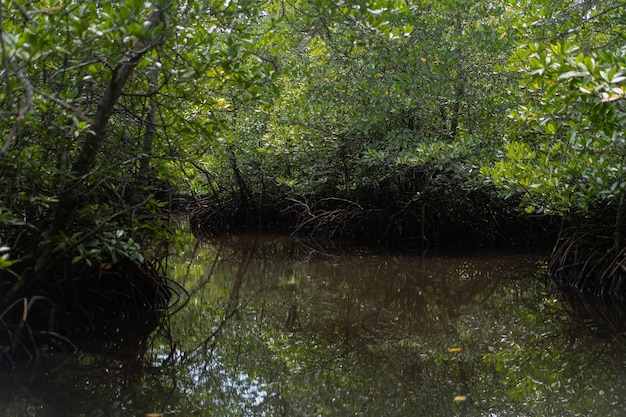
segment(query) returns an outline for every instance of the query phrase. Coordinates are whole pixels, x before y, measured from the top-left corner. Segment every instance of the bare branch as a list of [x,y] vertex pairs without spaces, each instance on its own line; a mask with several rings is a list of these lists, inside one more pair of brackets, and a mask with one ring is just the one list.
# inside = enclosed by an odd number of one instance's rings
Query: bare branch
[[58,98],[48,94],[38,89],[34,89],[38,94],[50,100],[59,105],[67,110],[71,111],[78,119],[86,122],[92,125],[93,120],[84,114],[81,110],[74,106]]
[[15,139],[19,131],[19,128],[27,112],[32,108],[34,100],[34,89],[25,72],[20,67],[19,69],[11,57],[11,63],[15,68],[15,76],[22,84],[26,101],[22,103],[18,110],[15,122],[4,145],[0,151],[0,158],[9,150],[11,144]]

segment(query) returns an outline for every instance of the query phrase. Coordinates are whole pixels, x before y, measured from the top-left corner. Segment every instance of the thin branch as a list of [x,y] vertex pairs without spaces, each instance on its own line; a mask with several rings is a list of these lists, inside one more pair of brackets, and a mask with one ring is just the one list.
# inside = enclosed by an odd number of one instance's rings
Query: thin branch
[[31,17],[30,17],[28,12],[16,1],[11,1],[13,4],[18,10],[26,22],[30,22],[31,21]]
[[46,78],[51,79],[55,78],[58,74],[63,73],[67,73],[67,72],[82,68],[90,65],[99,63],[102,61],[99,59],[93,59],[95,60],[91,60],[77,64],[73,66],[67,67],[62,67],[57,69],[51,73],[50,72],[50,76]]
[[71,111],[78,119],[86,122],[92,125],[93,120],[84,114],[81,110],[74,106],[58,98],[48,94],[38,89],[33,90],[40,95],[50,100],[59,105],[67,110]]
[[[5,75],[7,76],[6,89],[6,97],[8,103],[11,99],[11,88],[9,80],[8,82],[9,66],[9,59],[8,61],[6,46],[4,40],[4,35],[2,30],[0,30],[0,45],[2,53],[2,61],[3,67],[1,73],[0,71],[0,76],[4,77]],[[0,4],[0,24],[1,26],[4,20],[3,11]]]
[[147,92],[143,93],[138,93],[126,92],[121,94],[121,96],[126,97],[143,97],[143,98],[156,96],[160,92],[158,88],[157,89],[151,90]]
[[[25,72],[20,68],[15,68],[15,76],[22,84],[26,100],[22,104],[18,110],[15,122],[3,147],[0,151],[0,158],[8,151],[11,144],[17,136],[21,124],[27,112],[32,108],[34,101],[34,89]],[[10,63],[16,66],[14,62]],[[14,61],[12,57],[10,61]]]

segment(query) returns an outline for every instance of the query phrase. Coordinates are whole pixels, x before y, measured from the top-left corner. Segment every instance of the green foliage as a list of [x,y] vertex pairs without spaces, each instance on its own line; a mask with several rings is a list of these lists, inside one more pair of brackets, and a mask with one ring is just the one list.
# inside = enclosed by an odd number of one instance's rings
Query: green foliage
[[[217,202],[238,198],[241,210],[260,218],[263,203],[280,212],[287,201],[346,200],[388,219],[398,219],[394,227],[401,231],[405,219],[442,223],[471,222],[476,230],[520,200],[526,212],[585,216],[599,206],[618,207],[624,194],[624,115],[625,50],[621,42],[623,5],[614,1],[601,4],[545,1],[491,2],[447,0],[434,3],[393,0],[344,1],[308,0],[289,2],[233,1],[133,1],[118,5],[69,0],[60,4],[7,2],[2,6],[1,35],[0,111],[0,184],[3,212],[15,213],[16,222],[0,222],[4,246],[11,247],[11,260],[57,247],[73,248],[71,259],[99,263],[106,257],[137,256],[136,242],[157,242],[167,234],[158,214],[172,193],[211,194]],[[132,240],[120,245],[105,235],[119,230]],[[131,72],[121,85],[115,85],[124,67]],[[135,222],[142,215],[153,220]]]
[[0,246],[0,269],[4,269],[8,268],[12,265],[18,261],[14,260],[10,260],[10,247],[6,246],[2,246],[1,248]]
[[[368,25],[336,17],[330,20],[325,9],[311,11],[301,4],[284,8],[282,18],[269,19],[272,25],[256,42],[256,54],[274,68],[274,88],[267,103],[242,106],[229,101],[232,118],[230,133],[220,141],[217,154],[207,155],[202,162],[207,171],[203,183],[192,182],[198,189],[224,196],[241,192],[242,184],[260,201],[282,201],[284,197],[311,198],[337,197],[389,210],[392,217],[408,202],[412,210],[417,203],[426,203],[444,213],[443,205],[473,199],[464,193],[479,190],[488,201],[495,197],[490,188],[478,175],[478,167],[489,164],[500,145],[502,131],[509,129],[510,122],[505,116],[516,98],[511,92],[514,79],[504,68],[512,42],[499,28],[506,16],[503,4],[493,3],[446,1],[435,4],[413,3],[397,8],[397,13],[372,14],[387,17],[390,31],[371,30]],[[443,197],[429,201],[428,195]],[[238,174],[233,173],[233,160]]]
[[[444,214],[455,208],[462,218],[478,192],[492,205],[492,186],[477,175],[479,166],[489,165],[511,121],[504,116],[515,100],[515,78],[503,67],[513,39],[502,29],[512,18],[505,4],[449,0],[435,4],[402,2],[398,0],[263,2],[129,2],[117,7],[74,1],[62,4],[7,5],[3,23],[3,63],[12,70],[3,74],[2,104],[10,116],[0,128],[6,144],[0,167],[6,207],[23,215],[35,235],[48,233],[51,217],[68,237],[88,227],[111,231],[124,229],[130,237],[139,234],[129,217],[149,210],[150,194],[161,197],[173,192],[210,194],[219,199],[250,199],[249,211],[265,200],[273,204],[289,198],[343,198],[397,214],[402,208],[429,205]],[[115,102],[104,102],[119,63],[138,53],[140,59]],[[8,203],[10,194],[23,196],[21,205]],[[106,121],[105,129],[95,132],[96,118]],[[165,16],[157,25],[151,21],[159,9]],[[71,215],[61,215],[64,206]],[[98,223],[109,218],[111,225]]]
[[113,232],[103,232],[97,235],[92,233],[88,234],[81,232],[77,232],[70,236],[62,235],[54,251],[68,253],[77,253],[72,258],[72,263],[84,262],[89,265],[95,264],[105,265],[109,262],[116,263],[122,259],[127,259],[131,261],[143,262],[144,258],[139,244],[130,237],[126,236],[125,230],[117,230]]
[[[504,157],[492,167],[483,170],[506,196],[521,194],[526,212],[552,213],[578,216],[585,215],[597,206],[618,205],[626,185],[623,175],[626,153],[624,132],[626,127],[626,115],[624,105],[624,82],[626,78],[626,51],[617,34],[624,22],[618,18],[623,11],[623,6],[610,1],[590,8],[584,2],[577,6],[568,3],[571,14],[565,15],[554,5],[520,17],[520,40],[511,64],[525,72],[521,105],[511,114],[521,125],[517,137],[510,134]],[[549,21],[559,21],[558,25],[550,27]]]
[[[1,38],[3,71],[0,77],[0,104],[5,115],[0,124],[0,178],[2,207],[19,214],[22,224],[2,222],[2,235],[10,246],[24,228],[27,233],[20,240],[18,253],[33,251],[32,242],[50,242],[63,234],[65,238],[57,243],[82,249],[75,259],[99,263],[101,255],[122,256],[137,254],[135,249],[127,250],[115,244],[104,234],[124,229],[127,236],[144,234],[148,228],[138,227],[125,214],[153,211],[150,195],[164,197],[175,190],[174,185],[184,186],[185,163],[206,153],[225,127],[225,97],[231,94],[243,102],[261,100],[261,87],[271,80],[270,69],[251,53],[251,37],[256,26],[251,24],[262,15],[263,2],[196,2],[192,5],[174,2],[127,2],[119,5],[69,1],[61,4],[41,2],[24,5],[14,1],[3,5]],[[121,62],[136,54],[141,56],[130,81],[126,83],[118,101],[105,101]],[[58,218],[57,202],[67,200],[67,194],[80,187],[80,195],[76,203],[70,204],[69,215]],[[104,119],[107,126],[95,143],[93,126]],[[92,168],[79,159],[87,152],[95,156]],[[154,13],[158,9],[167,15],[161,23],[153,25]],[[85,229],[98,229],[87,242],[80,242]],[[61,226],[62,234],[50,233],[50,223]]]

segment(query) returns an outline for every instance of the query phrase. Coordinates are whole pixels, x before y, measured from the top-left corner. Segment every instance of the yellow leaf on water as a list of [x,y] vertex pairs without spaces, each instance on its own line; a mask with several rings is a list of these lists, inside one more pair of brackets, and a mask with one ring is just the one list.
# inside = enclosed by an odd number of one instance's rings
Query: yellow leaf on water
[[448,349],[448,352],[452,353],[456,353],[461,351],[463,349],[459,347],[452,347]]
[[456,402],[460,402],[468,400],[466,395],[458,395],[454,397],[454,401]]

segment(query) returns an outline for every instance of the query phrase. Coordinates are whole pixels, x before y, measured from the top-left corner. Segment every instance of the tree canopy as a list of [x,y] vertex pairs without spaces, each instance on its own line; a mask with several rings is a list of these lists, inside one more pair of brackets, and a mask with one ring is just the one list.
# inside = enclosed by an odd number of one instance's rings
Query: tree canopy
[[[181,2],[174,0],[112,2],[75,0],[26,2],[6,0],[0,4],[0,232],[0,314],[11,310],[18,318],[17,301],[70,276],[97,275],[121,264],[159,264],[162,246],[172,235],[167,213],[184,210],[196,229],[212,232],[265,229],[392,242],[419,242],[424,245],[529,241],[534,233],[539,240],[554,239],[555,223],[574,226],[555,263],[554,272],[564,265],[591,265],[582,276],[613,276],[622,269],[625,200],[624,84],[626,80],[623,3],[619,1],[528,0],[524,1],[294,0]],[[589,243],[583,251],[572,250],[581,235]]]

